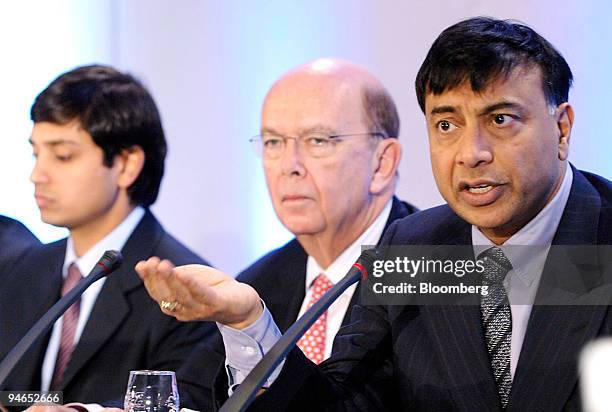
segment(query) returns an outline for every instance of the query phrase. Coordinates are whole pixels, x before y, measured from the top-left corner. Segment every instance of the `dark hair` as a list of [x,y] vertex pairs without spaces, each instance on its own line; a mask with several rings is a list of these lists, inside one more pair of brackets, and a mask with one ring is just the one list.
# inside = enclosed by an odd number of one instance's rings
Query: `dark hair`
[[429,51],[418,73],[415,84],[417,97],[421,109],[425,112],[425,97],[429,92],[438,95],[469,81],[473,91],[477,92],[482,90],[492,81],[507,76],[518,66],[536,65],[541,69],[543,90],[549,104],[556,106],[568,100],[568,94],[572,81],[572,73],[566,61],[556,49],[545,39],[526,25],[510,20],[501,20],[484,17],[477,17],[462,21],[444,30],[435,41]]
[[372,132],[381,132],[385,134],[385,137],[398,137],[400,124],[397,109],[393,100],[387,91],[381,87],[364,86],[363,92],[363,104],[364,112],[370,128]]
[[31,109],[31,120],[36,123],[41,122],[49,122],[62,125],[77,120],[82,128],[90,134],[93,140],[104,151],[104,164],[109,167],[113,166],[114,159],[121,151],[134,146],[142,147],[145,157],[143,169],[138,177],[128,190],[131,203],[147,207],[154,203],[157,197],[164,170],[164,161],[167,151],[167,147],[159,113],[153,99],[141,83],[131,76],[120,72],[111,67],[98,65],[92,65],[77,68],[61,75],[50,83],[36,98]]

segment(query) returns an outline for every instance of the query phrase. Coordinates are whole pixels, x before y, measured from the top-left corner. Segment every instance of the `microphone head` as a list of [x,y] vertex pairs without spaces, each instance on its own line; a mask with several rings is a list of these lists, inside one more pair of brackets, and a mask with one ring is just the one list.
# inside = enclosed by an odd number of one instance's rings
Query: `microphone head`
[[103,269],[105,276],[109,274],[118,268],[121,264],[123,260],[123,256],[119,251],[113,250],[107,250],[100,259],[97,264],[99,266]]
[[371,273],[374,266],[374,261],[382,259],[382,255],[381,251],[377,248],[364,249],[355,265],[360,265],[356,266],[361,272],[364,279]]

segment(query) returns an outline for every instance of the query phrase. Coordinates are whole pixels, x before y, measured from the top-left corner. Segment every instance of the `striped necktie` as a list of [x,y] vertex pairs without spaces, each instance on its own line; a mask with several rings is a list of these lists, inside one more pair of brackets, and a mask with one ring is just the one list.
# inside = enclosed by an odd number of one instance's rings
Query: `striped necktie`
[[[51,382],[50,386],[50,390],[60,390],[62,381],[67,366],[70,360],[75,344],[75,337],[80,311],[80,298],[72,304],[64,314],[62,320],[60,345]],[[68,293],[71,289],[75,287],[82,278],[82,275],[75,263],[73,263],[69,266],[68,275],[64,280],[61,292],[62,297]]]
[[487,348],[502,408],[506,408],[509,400],[512,383],[511,372],[511,351],[512,317],[508,297],[503,282],[507,274],[512,268],[511,263],[499,247],[492,247],[481,253],[478,258],[484,263],[483,286],[489,287],[487,296],[481,295],[481,312]]

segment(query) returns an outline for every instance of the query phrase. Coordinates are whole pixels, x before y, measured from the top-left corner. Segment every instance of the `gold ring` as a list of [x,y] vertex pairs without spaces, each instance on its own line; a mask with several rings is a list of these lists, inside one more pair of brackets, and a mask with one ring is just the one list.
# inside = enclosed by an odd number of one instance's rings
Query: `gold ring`
[[169,301],[161,300],[159,304],[161,308],[170,312],[174,312],[178,306],[179,305],[178,301]]

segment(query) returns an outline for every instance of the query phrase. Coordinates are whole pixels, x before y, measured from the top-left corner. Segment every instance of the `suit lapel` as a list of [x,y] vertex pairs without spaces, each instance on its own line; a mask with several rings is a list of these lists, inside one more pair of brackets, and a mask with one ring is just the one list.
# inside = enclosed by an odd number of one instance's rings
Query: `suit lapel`
[[[306,269],[307,265],[307,255],[299,243],[295,239],[288,245],[288,249],[282,252],[288,258],[283,265],[279,267],[279,276],[276,276],[272,292],[269,297],[271,310],[278,319],[274,318],[279,327],[283,332],[291,326],[297,318],[303,302],[305,294]],[[278,291],[285,291],[285,294]]]
[[442,364],[449,383],[448,389],[460,410],[498,410],[500,405],[487,352],[486,352],[483,332],[480,326],[481,320],[479,305],[464,305],[442,306],[425,305],[420,307],[421,315],[425,318],[423,322],[431,339],[436,352]]
[[385,232],[390,225],[392,223],[396,220],[403,218],[409,215],[418,211],[414,206],[398,199],[395,195],[392,199],[392,205],[390,213],[385,225],[383,233]]
[[[596,336],[606,313],[607,305],[572,305],[572,300],[585,296],[594,285],[585,284],[584,271],[577,271],[575,276],[568,275],[567,270],[585,263],[590,264],[598,261],[595,253],[588,256],[559,256],[566,253],[556,253],[552,248],[543,272],[540,286],[536,298],[536,302],[545,302],[549,299],[564,300],[567,304],[543,305],[534,305],[531,314],[513,384],[509,406],[514,410],[525,410],[545,407],[551,410],[561,410],[577,384],[576,361],[580,350],[586,342]],[[596,245],[601,203],[601,199],[596,191],[578,170],[573,169],[574,178],[569,198],[552,245]],[[565,269],[564,277],[557,277],[560,267]],[[595,249],[589,248],[587,254]]]
[[[382,240],[384,233],[393,222],[409,215],[417,211],[417,209],[411,205],[398,199],[395,195],[392,200],[392,205],[391,210],[380,239],[378,245],[380,245],[380,240]],[[353,294],[347,310],[343,318],[341,326],[348,324],[351,316],[352,308],[359,303],[361,292],[361,285],[360,281],[357,285]]]
[[[436,354],[441,361],[449,383],[448,388],[456,404],[460,410],[499,410],[500,405],[486,348],[483,331],[481,327],[480,306],[476,303],[471,305],[462,304],[454,305],[424,305],[419,308],[426,329],[431,338]],[[452,218],[444,226],[445,230],[440,237],[440,248],[435,249],[433,253],[444,253],[443,245],[471,245],[471,226],[453,214]],[[458,253],[465,253],[463,249]]]
[[141,287],[142,283],[133,269],[138,261],[150,257],[161,237],[163,230],[151,213],[147,210],[143,218],[127,241],[122,251],[124,261],[121,267],[114,273],[108,277],[95,303],[84,330],[66,370],[61,388],[65,388],[90,359],[102,348],[107,340],[111,338],[131,311],[127,298],[128,293],[135,288]]

